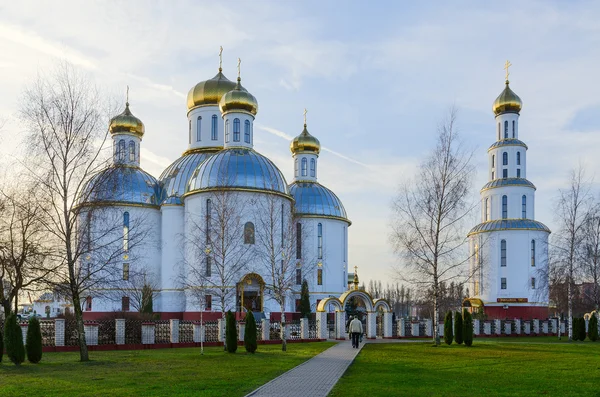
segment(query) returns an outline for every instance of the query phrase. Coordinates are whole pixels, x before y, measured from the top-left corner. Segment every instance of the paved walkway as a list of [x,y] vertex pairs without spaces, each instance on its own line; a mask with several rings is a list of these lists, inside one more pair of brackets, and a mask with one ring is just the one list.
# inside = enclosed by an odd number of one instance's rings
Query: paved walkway
[[283,396],[290,397],[326,397],[334,386],[363,347],[364,343],[361,344],[359,349],[353,349],[349,340],[339,343],[269,382],[247,395],[255,397],[268,397],[273,396],[279,397]]

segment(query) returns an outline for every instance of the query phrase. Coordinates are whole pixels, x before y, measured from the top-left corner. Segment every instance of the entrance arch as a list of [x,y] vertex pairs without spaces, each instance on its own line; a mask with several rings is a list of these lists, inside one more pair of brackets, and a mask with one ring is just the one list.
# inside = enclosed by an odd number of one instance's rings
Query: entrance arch
[[236,306],[238,312],[246,311],[257,312],[262,312],[264,307],[264,293],[265,283],[262,277],[256,273],[248,273],[236,284]]

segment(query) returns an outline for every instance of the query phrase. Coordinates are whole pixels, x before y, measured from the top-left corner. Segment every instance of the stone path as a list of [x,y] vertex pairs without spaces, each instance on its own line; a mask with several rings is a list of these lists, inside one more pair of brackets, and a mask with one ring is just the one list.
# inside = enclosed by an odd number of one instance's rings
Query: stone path
[[269,382],[247,395],[246,397],[279,397],[283,396],[290,397],[326,397],[334,386],[363,347],[364,343],[361,344],[359,349],[353,349],[350,341],[341,341],[341,342]]

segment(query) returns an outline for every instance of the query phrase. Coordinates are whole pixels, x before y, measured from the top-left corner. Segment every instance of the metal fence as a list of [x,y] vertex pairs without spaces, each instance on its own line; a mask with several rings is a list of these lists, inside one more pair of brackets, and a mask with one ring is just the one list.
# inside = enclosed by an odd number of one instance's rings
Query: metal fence
[[182,343],[193,343],[193,335],[194,323],[191,321],[181,321],[179,324],[179,342]]
[[40,327],[42,338],[42,346],[55,346],[55,328],[54,321],[45,321],[40,321]]

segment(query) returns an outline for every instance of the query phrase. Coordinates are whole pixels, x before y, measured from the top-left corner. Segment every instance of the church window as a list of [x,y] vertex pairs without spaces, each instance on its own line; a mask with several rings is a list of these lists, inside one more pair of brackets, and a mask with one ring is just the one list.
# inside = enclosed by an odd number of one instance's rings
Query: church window
[[302,176],[307,176],[307,160],[306,158],[302,158],[301,163],[301,168]]
[[533,276],[531,279],[531,289],[536,289],[536,280]]
[[522,218],[525,219],[526,219],[526,195],[523,195],[522,198]]
[[316,175],[316,163],[315,159],[311,159],[310,168],[311,177],[315,177]]
[[129,263],[123,263],[123,274],[122,278],[124,281],[128,281],[129,279]]
[[211,139],[213,140],[217,140],[218,138],[218,122],[217,115],[213,115],[212,117],[211,130]]
[[506,266],[507,260],[507,245],[506,240],[501,240],[501,266],[504,267]]
[[201,123],[202,117],[200,116],[198,116],[197,121],[197,141],[201,141]]
[[513,119],[512,124],[512,138],[515,138],[515,122]]
[[322,259],[323,257],[323,228],[321,223],[319,223],[318,226],[318,259]]
[[189,135],[189,144],[193,143],[192,142],[192,122],[190,118],[189,123],[188,129]]
[[506,278],[501,278],[501,289],[505,290],[506,288],[507,290],[507,282]]
[[207,277],[211,277],[212,273],[212,263],[211,258],[210,256],[206,256],[205,261],[205,276]]
[[346,261],[346,227],[343,227],[342,233],[343,235],[343,244],[342,248],[343,252],[343,258],[345,263]]
[[126,296],[125,296],[123,297],[122,298],[122,311],[129,311],[130,309],[130,298]]
[[502,197],[502,219],[507,219],[507,197],[508,196],[504,195]]
[[92,226],[92,212],[88,211],[86,215],[86,241],[85,239],[86,250],[89,251],[91,250],[92,242],[91,230]]
[[131,162],[135,161],[136,155],[136,145],[134,141],[130,141],[129,144],[129,161]]
[[225,142],[228,143],[229,141],[229,120],[226,120],[225,123]]
[[124,212],[123,217],[123,249],[126,253],[127,252],[129,248],[129,231],[130,221],[129,212]]
[[486,198],[484,203],[484,222],[488,221],[488,198]]
[[322,277],[323,273],[322,269],[317,269],[317,283],[318,285],[322,285],[323,283]]
[[301,259],[302,257],[302,226],[300,222],[299,221],[296,225],[296,259]]
[[505,121],[504,124],[504,139],[508,139],[508,121]]
[[244,227],[244,244],[255,244],[255,231],[254,224],[251,222],[247,222]]
[[516,174],[517,178],[519,178],[521,177],[521,170],[519,169],[515,170],[517,171],[517,176]]
[[87,296],[86,299],[86,311],[91,311],[92,309],[92,298],[91,296]]
[[517,165],[521,165],[521,157],[520,152],[517,152],[517,158],[516,156],[517,161]]
[[492,155],[492,168],[495,167],[495,155]]
[[498,140],[502,139],[501,138],[501,126],[499,122],[498,124]]
[[245,139],[245,143],[251,144],[250,126],[250,122],[251,121],[247,120],[245,122],[245,129],[244,133]]
[[205,295],[205,310],[212,310],[212,296],[210,295]]
[[508,169],[503,169],[503,178],[505,178],[505,180],[508,176]]
[[531,240],[531,266],[534,267],[535,265],[535,240]]
[[296,285],[301,285],[302,283],[302,272],[301,268],[297,268],[296,270],[296,274],[295,281]]
[[492,174],[491,179],[493,180],[495,175],[494,171],[492,171]]
[[206,236],[206,242],[207,246],[210,244],[211,240],[210,236],[211,230],[211,211],[212,207],[210,199],[207,199],[206,208],[206,232],[205,230]]
[[124,138],[119,141],[118,148],[118,157],[119,161],[123,161],[125,160],[126,152],[126,146]]
[[507,152],[503,152],[503,165],[508,165],[508,154]]
[[235,142],[239,142],[240,140],[240,122],[239,118],[235,118],[233,122],[233,141]]
[[298,168],[298,164],[299,160],[297,157],[294,162],[294,167],[295,177],[298,177],[299,176],[298,172],[299,172]]

